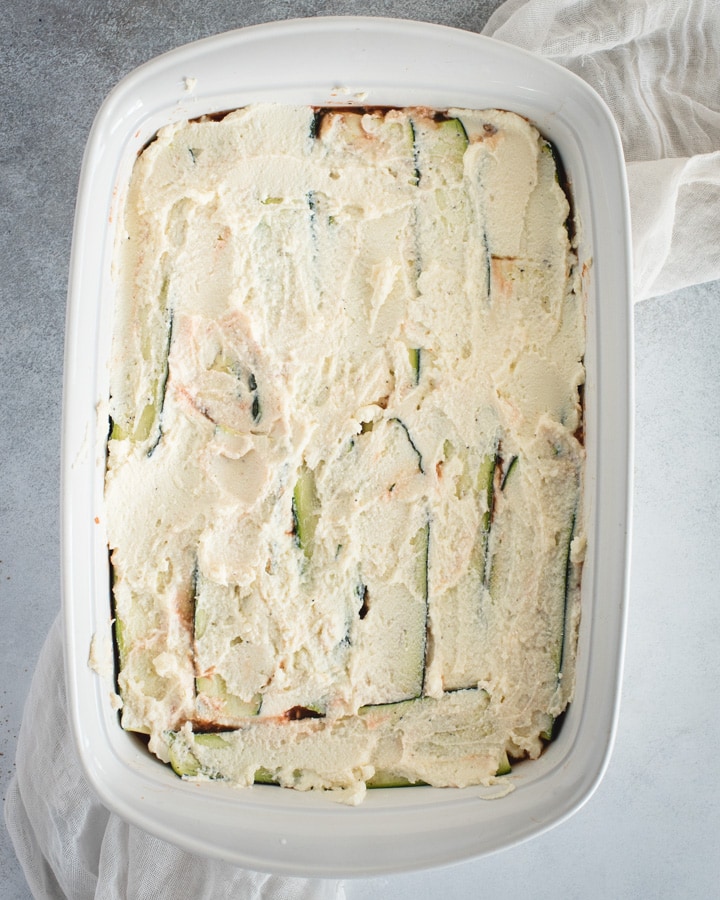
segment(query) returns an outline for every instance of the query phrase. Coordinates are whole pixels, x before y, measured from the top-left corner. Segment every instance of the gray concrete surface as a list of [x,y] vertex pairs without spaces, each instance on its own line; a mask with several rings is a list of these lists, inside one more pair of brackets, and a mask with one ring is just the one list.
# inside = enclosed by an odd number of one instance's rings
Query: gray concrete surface
[[[616,749],[607,776],[593,800],[571,820],[541,838],[486,860],[421,875],[348,883],[349,898],[507,897],[542,892],[561,898],[711,897],[720,877],[716,838],[720,828],[717,699],[720,676],[720,489],[716,467],[720,442],[720,282],[643,303],[636,314],[637,430],[633,571],[623,707]],[[179,0],[124,2],[53,0],[6,0],[3,9],[0,60],[0,335],[0,669],[0,779],[3,797],[13,771],[16,736],[33,668],[48,627],[59,611],[59,454],[65,296],[76,187],[84,145],[94,115],[107,91],[133,67],[174,46],[231,28],[282,18],[327,14],[374,14],[423,19],[480,31],[499,0],[388,2],[244,2]],[[4,827],[0,827],[0,899],[23,900],[30,896]]]

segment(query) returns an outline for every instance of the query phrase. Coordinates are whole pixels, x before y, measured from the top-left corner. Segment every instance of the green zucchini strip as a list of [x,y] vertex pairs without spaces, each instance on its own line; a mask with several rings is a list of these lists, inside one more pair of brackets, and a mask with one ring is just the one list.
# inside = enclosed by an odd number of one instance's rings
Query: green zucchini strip
[[499,452],[484,455],[478,475],[478,494],[485,499],[485,511],[482,517],[481,531],[482,541],[482,587],[486,586],[489,574],[489,544],[495,498],[495,489],[498,470],[502,462]]
[[258,715],[262,699],[258,692],[249,700],[244,700],[231,692],[222,673],[222,661],[217,662],[212,655],[216,619],[221,620],[231,614],[238,616],[236,599],[232,588],[214,584],[204,577],[196,563],[192,578],[193,630],[193,651],[196,669],[195,682],[195,700],[196,714],[200,720],[216,721],[221,724],[234,724],[239,720]]
[[[396,485],[410,482],[421,474],[421,459],[406,426],[396,418],[377,420],[373,429],[356,437],[352,456],[346,460],[348,475],[369,498],[357,514],[357,530],[368,543],[367,557],[361,559],[359,576],[363,587],[362,597],[353,596],[357,617],[354,624],[349,663],[351,680],[363,691],[358,703],[382,702],[419,696],[423,688],[427,647],[427,578],[429,527],[427,511],[408,504]],[[383,552],[396,578],[389,580],[379,571],[374,556]],[[375,493],[382,502],[368,502]]]
[[[190,734],[172,731],[166,734],[172,767],[179,776],[190,778],[233,779],[233,766],[254,772],[254,782],[264,784],[291,784],[296,772],[308,769],[308,761],[319,756],[342,757],[353,769],[364,764],[368,742],[374,746],[375,772],[367,780],[368,787],[396,787],[434,782],[453,784],[459,768],[487,772],[488,761],[494,761],[496,775],[507,774],[510,769],[508,757],[499,739],[489,706],[489,698],[485,690],[473,689],[444,695],[440,698],[419,697],[398,702],[364,706],[357,717],[333,719],[320,731],[312,722],[298,721],[286,725],[295,731],[295,737],[282,749],[276,746],[265,750],[265,741],[277,727],[275,722],[256,719],[241,730]],[[434,738],[435,728],[445,738],[440,744]],[[436,779],[431,773],[440,770]]]
[[[556,662],[556,684],[560,684],[564,667],[569,627],[568,614],[570,607],[570,598],[572,591],[571,579],[574,571],[571,556],[572,542],[575,535],[577,515],[577,509],[574,510],[566,535],[566,551],[564,555],[565,564],[563,588],[562,628],[559,637],[560,646],[555,654]],[[547,725],[540,733],[541,739],[550,742],[555,736],[556,717],[547,713]]]
[[[453,173],[459,176],[462,171],[464,154],[468,144],[467,135],[460,120],[455,118],[436,121],[427,116],[415,116],[410,119],[415,186],[418,188],[413,210],[413,249],[414,255],[412,272],[416,298],[422,293],[420,282],[421,276],[429,261],[437,255],[438,240],[448,229],[448,224],[438,216],[438,203],[452,209],[453,203],[449,186],[445,178]],[[409,348],[410,362],[415,386],[420,383],[423,349],[419,348]]]
[[134,443],[145,443],[154,433],[154,437],[147,451],[147,456],[152,456],[162,436],[161,419],[169,371],[169,353],[172,340],[173,322],[173,310],[168,306],[169,278],[165,277],[162,282],[157,301],[157,311],[160,317],[165,319],[165,338],[161,349],[155,349],[160,337],[154,340],[150,329],[152,324],[148,321],[141,322],[142,336],[142,354],[145,360],[152,364],[155,351],[160,355],[154,367],[156,374],[151,377],[150,386],[145,405],[139,410],[135,410],[134,418],[125,427],[116,421],[112,424],[111,438],[121,440],[130,437]]
[[413,384],[418,385],[420,381],[421,363],[421,356],[422,352],[421,348],[409,348],[408,351],[410,366],[413,373]]
[[[495,496],[499,488],[499,475],[502,463],[498,445],[496,445],[481,457],[472,476],[472,499],[478,514],[477,530],[474,536],[467,569],[449,586],[440,586],[437,581],[443,578],[441,571],[436,572],[433,585],[433,566],[431,553],[429,599],[431,628],[433,633],[433,656],[430,665],[436,677],[440,677],[443,690],[453,691],[471,688],[484,678],[485,664],[483,649],[487,641],[487,621],[484,609],[490,572],[490,548]],[[439,545],[434,552],[443,553],[443,546]],[[452,452],[447,442],[446,453]]]
[[418,466],[420,473],[424,474],[423,462],[422,455],[415,443],[406,424],[399,418],[393,417],[388,421],[395,423],[401,427],[405,434],[409,443],[417,457]]
[[314,472],[303,463],[299,471],[292,498],[292,511],[295,536],[298,544],[308,559],[311,557],[315,533],[320,516],[319,501],[317,495]]

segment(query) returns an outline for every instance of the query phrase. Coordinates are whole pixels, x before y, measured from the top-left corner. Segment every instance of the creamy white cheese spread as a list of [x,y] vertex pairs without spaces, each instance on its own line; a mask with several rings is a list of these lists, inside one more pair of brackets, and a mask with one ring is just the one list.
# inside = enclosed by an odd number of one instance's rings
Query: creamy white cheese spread
[[509,769],[508,758],[537,757],[572,695],[582,559],[582,397],[585,324],[568,224],[570,212],[551,148],[528,121],[509,112],[413,109],[360,111],[262,105],[163,128],[137,158],[127,195],[115,271],[118,288],[112,356],[106,498],[123,728],[150,735],[150,749],[186,777],[336,790],[356,802],[369,784],[487,785]]

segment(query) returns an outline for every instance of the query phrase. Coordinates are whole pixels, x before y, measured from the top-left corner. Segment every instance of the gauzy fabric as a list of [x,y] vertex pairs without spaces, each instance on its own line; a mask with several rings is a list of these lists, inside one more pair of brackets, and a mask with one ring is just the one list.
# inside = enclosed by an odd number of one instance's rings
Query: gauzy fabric
[[490,18],[483,33],[547,57],[583,78],[600,94],[610,108],[620,131],[626,161],[632,221],[634,300],[640,300],[720,277],[720,4],[715,0],[562,0],[507,0]]

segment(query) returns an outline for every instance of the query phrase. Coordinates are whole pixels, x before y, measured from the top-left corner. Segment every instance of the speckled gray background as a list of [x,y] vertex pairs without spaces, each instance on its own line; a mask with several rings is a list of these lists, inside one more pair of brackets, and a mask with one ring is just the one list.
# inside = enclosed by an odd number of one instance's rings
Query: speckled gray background
[[[720,435],[720,282],[643,303],[636,311],[637,440],[633,570],[623,704],[616,748],[607,776],[593,800],[570,821],[526,845],[485,860],[427,874],[348,883],[348,898],[504,897],[548,893],[559,898],[700,898],[715,895],[720,876],[716,834],[720,833],[720,782],[717,686],[720,682],[720,492],[717,470]],[[283,18],[335,14],[388,15],[427,20],[480,31],[499,0],[388,2],[242,2],[238,0],[119,1],[7,0],[3,7],[0,61],[0,445],[0,770],[3,796],[14,767],[15,740],[32,671],[47,629],[59,610],[59,455],[65,300],[75,194],[83,149],[93,117],[109,88],[135,66],[172,47],[228,29]],[[24,900],[30,896],[4,827],[0,829],[0,900]]]

